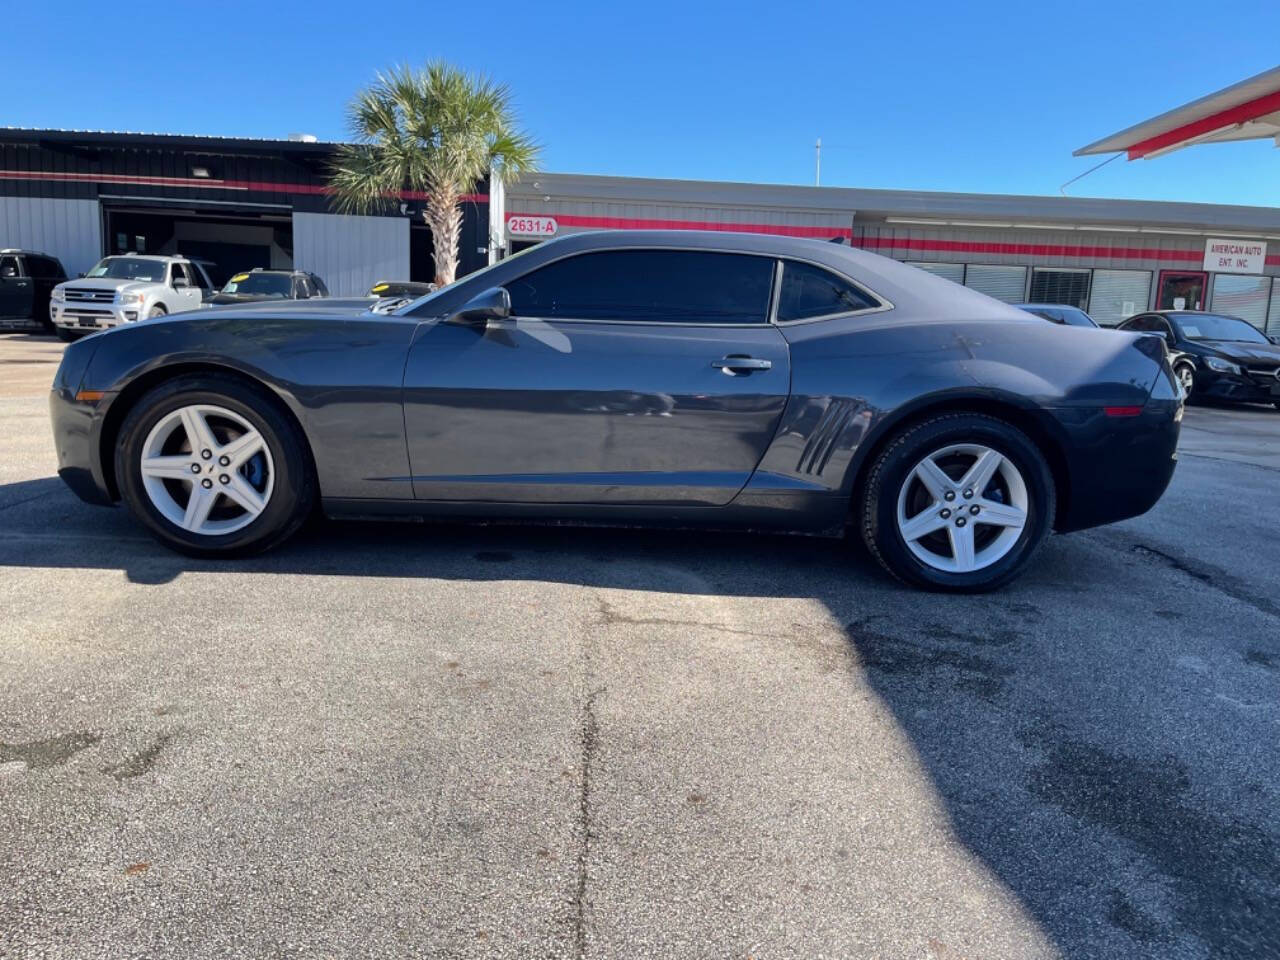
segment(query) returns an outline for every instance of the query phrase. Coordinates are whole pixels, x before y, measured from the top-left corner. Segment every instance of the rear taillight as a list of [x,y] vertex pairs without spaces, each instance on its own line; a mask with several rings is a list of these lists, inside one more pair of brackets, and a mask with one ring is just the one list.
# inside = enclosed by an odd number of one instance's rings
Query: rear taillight
[[1109,417],[1122,418],[1139,416],[1142,412],[1143,408],[1140,406],[1105,406],[1103,409],[1104,414]]

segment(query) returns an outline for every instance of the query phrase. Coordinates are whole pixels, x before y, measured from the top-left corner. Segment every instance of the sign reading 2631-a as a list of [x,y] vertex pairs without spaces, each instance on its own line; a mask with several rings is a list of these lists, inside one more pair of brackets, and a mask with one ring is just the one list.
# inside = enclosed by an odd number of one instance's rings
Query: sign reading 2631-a
[[545,237],[554,236],[559,228],[555,218],[533,216],[513,215],[507,218],[507,231],[509,236],[528,236]]

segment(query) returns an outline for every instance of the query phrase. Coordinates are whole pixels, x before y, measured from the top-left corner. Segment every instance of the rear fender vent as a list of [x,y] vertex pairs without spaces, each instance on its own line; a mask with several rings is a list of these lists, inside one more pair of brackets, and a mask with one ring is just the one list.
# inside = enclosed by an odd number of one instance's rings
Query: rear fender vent
[[838,440],[855,416],[856,408],[854,403],[847,399],[835,399],[830,401],[817,422],[804,447],[796,467],[796,472],[812,475],[821,475],[835,450]]

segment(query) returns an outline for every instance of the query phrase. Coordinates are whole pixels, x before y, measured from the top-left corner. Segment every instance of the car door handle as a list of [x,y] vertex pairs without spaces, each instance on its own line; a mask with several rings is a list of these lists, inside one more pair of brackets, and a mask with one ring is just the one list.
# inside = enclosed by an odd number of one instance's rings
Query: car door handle
[[735,375],[757,371],[769,370],[772,366],[772,361],[765,359],[755,358],[743,355],[730,355],[712,362],[712,366],[719,369],[727,375]]

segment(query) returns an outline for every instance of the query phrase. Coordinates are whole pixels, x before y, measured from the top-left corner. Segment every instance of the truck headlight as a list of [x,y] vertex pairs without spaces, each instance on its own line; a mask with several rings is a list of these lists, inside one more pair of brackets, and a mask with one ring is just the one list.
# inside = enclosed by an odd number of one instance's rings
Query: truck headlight
[[136,293],[117,293],[115,299],[116,303],[124,305],[141,305],[145,298],[144,294]]
[[1238,365],[1217,357],[1209,356],[1204,358],[1205,367],[1216,372],[1238,375],[1241,375],[1241,369]]

